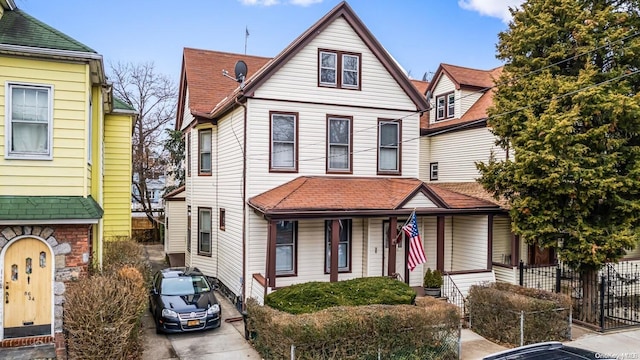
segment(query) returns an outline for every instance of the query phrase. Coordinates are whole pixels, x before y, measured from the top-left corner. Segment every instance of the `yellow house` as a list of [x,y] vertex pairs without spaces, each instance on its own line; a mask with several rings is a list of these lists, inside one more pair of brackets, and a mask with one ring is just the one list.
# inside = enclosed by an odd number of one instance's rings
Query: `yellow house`
[[0,0],[0,242],[1,280],[5,289],[4,300],[0,302],[0,348],[45,343],[60,356],[64,356],[63,309],[65,283],[76,279],[86,273],[90,262],[101,262],[103,240],[130,235],[131,129],[136,114],[133,108],[114,98],[105,74],[102,56],[89,47],[46,25],[17,8],[14,0]]

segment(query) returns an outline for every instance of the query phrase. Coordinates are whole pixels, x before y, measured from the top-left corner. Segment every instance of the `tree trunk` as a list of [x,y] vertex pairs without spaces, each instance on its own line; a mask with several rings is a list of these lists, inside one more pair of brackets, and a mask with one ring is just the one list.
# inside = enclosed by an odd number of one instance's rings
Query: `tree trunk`
[[582,307],[579,309],[580,313],[579,320],[592,324],[598,324],[599,302],[599,287],[598,270],[589,270],[580,273],[580,277],[582,285]]

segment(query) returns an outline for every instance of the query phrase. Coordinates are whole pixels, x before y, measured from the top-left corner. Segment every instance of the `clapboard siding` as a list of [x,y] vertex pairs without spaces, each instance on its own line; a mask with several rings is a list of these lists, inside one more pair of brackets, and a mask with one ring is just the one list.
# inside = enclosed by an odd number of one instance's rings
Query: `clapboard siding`
[[[306,104],[259,100],[250,100],[248,114],[249,121],[247,137],[251,139],[248,145],[247,194],[249,198],[303,175],[326,175],[326,119],[328,114],[353,116],[353,174],[343,176],[377,176],[377,123],[379,118],[395,119],[405,116],[402,120],[402,177],[418,177],[418,149],[419,119],[417,115],[405,112],[346,107],[342,106],[326,106],[322,107]],[[294,112],[299,114],[298,125],[299,152],[298,157],[299,173],[269,173],[269,152],[270,146],[269,111]]]
[[451,264],[451,270],[456,271],[487,269],[487,254],[488,244],[487,240],[488,230],[488,223],[487,216],[476,215],[478,216],[454,216],[452,220],[453,234]]
[[176,196],[170,201],[165,201],[165,220],[166,224],[165,235],[165,252],[170,254],[173,253],[182,253],[186,252],[187,217],[187,210],[186,203],[184,200],[184,195],[180,196]]
[[513,284],[518,284],[518,267],[507,267],[493,266],[493,270],[495,274],[496,281],[507,282]]
[[492,254],[492,262],[509,263],[512,255],[511,242],[511,226],[509,217],[501,216],[494,216],[493,221],[493,231]]
[[490,271],[475,273],[463,274],[459,274],[451,275],[451,278],[454,282],[464,297],[468,296],[469,290],[473,285],[482,285],[486,283],[492,283],[496,281],[496,277],[493,271],[489,270]]
[[427,196],[421,193],[418,193],[409,201],[402,207],[407,208],[437,208],[438,206],[431,201]]
[[[437,97],[451,92],[456,92],[455,84],[443,72],[442,75],[433,89],[432,94],[432,98],[427,100],[431,101],[432,106],[429,113],[429,118],[431,123],[436,123]],[[458,100],[456,102],[456,114],[459,114],[460,109],[459,108],[460,101]],[[438,122],[443,122],[447,120],[439,120]],[[457,93],[456,98],[457,100],[459,96]]]
[[[131,163],[132,159],[131,150],[131,138],[132,118],[128,115],[119,115],[113,114],[105,116],[104,129],[104,144],[103,148],[104,168],[104,192],[103,200],[104,214],[103,218],[105,238],[114,237],[131,237]],[[93,148],[101,148],[97,146]]]
[[[460,119],[483,94],[482,92],[465,90],[458,90],[456,96],[456,113],[455,117]],[[457,95],[460,94],[460,96]]]
[[[432,137],[430,145],[430,158],[423,161],[428,165],[429,162],[437,162],[439,171],[438,176],[438,181],[443,182],[456,182],[475,181],[479,176],[475,163],[488,161],[493,150],[497,160],[504,160],[504,152],[495,146],[495,138],[490,132],[488,128],[477,128],[468,130],[447,133]],[[428,172],[425,179],[428,180]]]
[[[416,111],[416,106],[409,98],[353,29],[343,18],[339,18],[327,27],[285,64],[260,87],[256,90],[255,97],[272,98],[320,103],[351,105],[355,104],[374,107],[412,110]],[[361,90],[353,90],[318,87],[318,49],[326,49],[340,51],[345,51],[361,54]]]
[[[20,58],[3,57],[0,68],[0,182],[6,188],[11,190],[11,195],[32,196],[36,195],[85,196],[88,190],[87,177],[87,145],[86,141],[89,92],[91,88],[89,81],[89,64],[48,61]],[[19,83],[52,86],[53,108],[53,160],[29,160],[5,159],[6,143],[5,135],[7,83]]]

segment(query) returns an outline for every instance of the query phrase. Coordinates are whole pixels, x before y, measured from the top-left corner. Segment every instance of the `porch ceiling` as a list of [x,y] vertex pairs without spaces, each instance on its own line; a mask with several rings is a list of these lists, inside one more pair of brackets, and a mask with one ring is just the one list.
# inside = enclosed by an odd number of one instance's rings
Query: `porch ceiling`
[[425,183],[415,178],[381,178],[314,176],[302,176],[249,199],[249,205],[266,216],[293,214],[304,216],[323,215],[375,216],[408,213],[414,210],[404,206],[416,196],[425,196],[436,206],[416,209],[422,214],[473,212],[494,212],[502,210],[495,203]]

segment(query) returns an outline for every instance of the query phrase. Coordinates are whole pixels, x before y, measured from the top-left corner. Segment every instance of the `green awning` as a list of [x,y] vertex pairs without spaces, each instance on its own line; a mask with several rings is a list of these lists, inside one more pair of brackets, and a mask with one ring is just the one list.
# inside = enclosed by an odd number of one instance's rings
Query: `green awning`
[[45,221],[56,220],[96,220],[102,218],[104,212],[100,205],[91,197],[73,196],[0,196],[0,221],[28,221],[41,220]]

